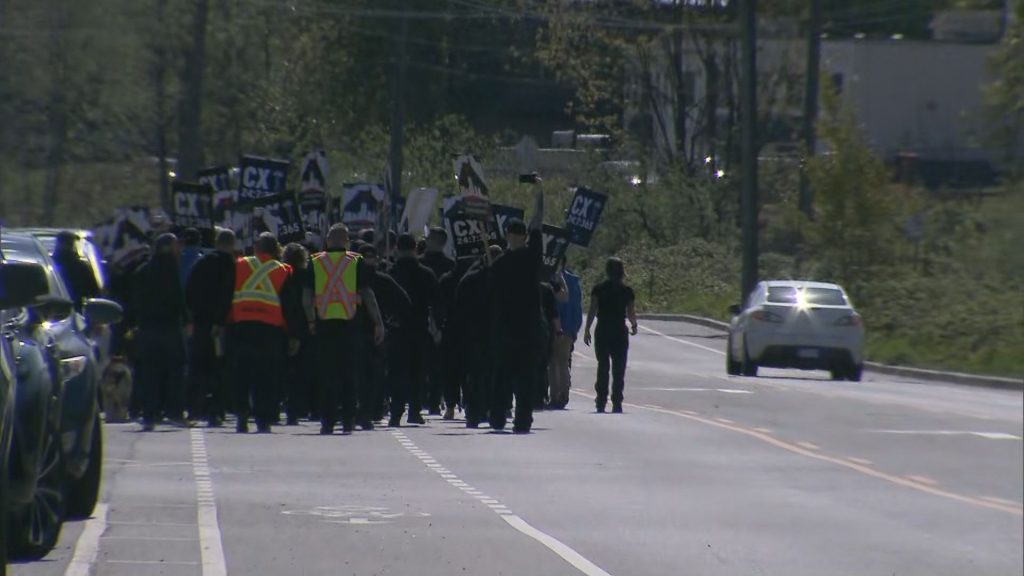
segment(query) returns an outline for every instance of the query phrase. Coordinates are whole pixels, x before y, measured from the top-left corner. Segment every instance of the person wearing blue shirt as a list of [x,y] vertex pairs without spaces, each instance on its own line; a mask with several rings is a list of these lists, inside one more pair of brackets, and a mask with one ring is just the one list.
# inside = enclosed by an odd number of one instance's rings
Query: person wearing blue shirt
[[204,255],[201,246],[202,240],[201,233],[195,228],[187,228],[183,234],[183,246],[180,257],[180,276],[183,290],[187,283],[190,272],[197,261]]
[[580,278],[565,268],[566,260],[563,256],[551,282],[557,297],[556,302],[562,331],[557,333],[552,345],[552,355],[548,367],[549,397],[549,407],[555,409],[564,409],[568,403],[571,384],[571,361],[575,343],[583,323],[582,300],[582,292]]

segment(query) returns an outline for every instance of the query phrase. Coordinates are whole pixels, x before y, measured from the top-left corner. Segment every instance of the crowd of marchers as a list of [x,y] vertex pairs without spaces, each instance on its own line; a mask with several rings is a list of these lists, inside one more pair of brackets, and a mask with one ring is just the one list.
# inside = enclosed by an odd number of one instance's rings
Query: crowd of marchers
[[[117,360],[134,374],[130,412],[148,432],[159,424],[223,426],[228,415],[235,415],[236,431],[269,433],[276,424],[296,425],[303,420],[319,422],[321,434],[373,429],[377,425],[425,424],[424,412],[452,421],[461,415],[467,427],[504,430],[511,419],[513,433],[530,433],[535,411],[564,409],[569,403],[573,354],[582,331],[584,345],[593,346],[597,358],[596,411],[621,412],[630,333],[637,334],[633,292],[626,284],[623,262],[612,257],[606,264],[606,279],[591,288],[589,313],[583,322],[583,288],[562,257],[553,271],[543,266],[540,227],[514,219],[506,223],[502,243],[491,243],[478,258],[451,259],[446,253],[449,238],[443,228],[431,228],[424,238],[363,230],[353,233],[343,224],[332,225],[320,247],[293,243],[282,247],[271,233],[260,234],[245,253],[232,230],[217,230],[213,250],[201,249],[201,234],[194,229],[156,234],[146,257],[111,280],[112,295],[127,312],[112,345]],[[74,266],[58,266],[72,275]]]

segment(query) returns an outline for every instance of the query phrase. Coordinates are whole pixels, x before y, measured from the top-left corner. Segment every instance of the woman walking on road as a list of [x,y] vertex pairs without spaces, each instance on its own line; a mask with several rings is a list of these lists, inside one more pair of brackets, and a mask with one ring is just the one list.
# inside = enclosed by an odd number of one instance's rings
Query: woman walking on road
[[[638,330],[634,304],[635,298],[633,290],[624,283],[625,272],[623,262],[617,258],[610,258],[606,264],[606,280],[593,287],[583,342],[588,346],[592,345],[591,328],[596,315],[598,321],[594,346],[598,362],[598,372],[595,387],[597,413],[604,413],[608,398],[609,386],[609,368],[612,376],[612,413],[621,413],[625,380],[625,375],[630,334],[636,335]],[[628,316],[631,331],[627,333],[625,321]]]

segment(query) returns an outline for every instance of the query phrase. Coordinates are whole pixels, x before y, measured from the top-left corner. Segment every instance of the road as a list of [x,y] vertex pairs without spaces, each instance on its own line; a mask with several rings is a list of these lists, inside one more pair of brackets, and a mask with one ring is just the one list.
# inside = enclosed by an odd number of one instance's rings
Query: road
[[722,334],[689,324],[646,322],[631,344],[625,415],[595,414],[591,386],[596,365],[589,349],[577,350],[574,393],[567,411],[539,413],[531,436],[499,434],[433,419],[425,426],[321,437],[315,424],[276,428],[273,436],[237,435],[229,429],[169,429],[143,435],[136,425],[107,425],[104,500],[93,520],[68,523],[57,549],[44,561],[13,566],[13,575],[320,575],[671,575],[1022,575],[1024,460],[1023,393],[911,381],[867,372],[864,383],[830,382],[825,373],[766,370],[757,378],[725,377]]

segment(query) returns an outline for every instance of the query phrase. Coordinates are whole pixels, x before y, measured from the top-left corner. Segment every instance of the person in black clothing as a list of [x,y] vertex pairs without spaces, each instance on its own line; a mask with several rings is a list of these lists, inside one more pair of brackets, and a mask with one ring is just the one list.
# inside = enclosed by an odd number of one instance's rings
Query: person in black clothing
[[535,365],[535,387],[534,410],[542,410],[547,403],[548,379],[547,380],[548,365],[551,359],[552,344],[555,338],[561,331],[560,321],[557,308],[555,290],[549,282],[540,282],[542,313],[542,330],[541,342]]
[[[634,304],[635,298],[632,288],[624,284],[624,264],[619,258],[610,258],[606,264],[606,280],[594,286],[591,295],[591,304],[587,319],[584,336],[584,343],[589,347],[592,341],[591,327],[596,315],[598,323],[594,342],[598,363],[598,371],[595,389],[597,394],[596,401],[597,413],[604,413],[608,398],[609,374],[609,367],[612,373],[612,393],[613,413],[621,413],[629,342],[629,334],[637,335],[637,323]],[[627,316],[632,327],[627,335],[625,323]]]
[[184,398],[183,381],[185,362],[185,327],[190,321],[181,284],[177,248],[177,238],[172,234],[162,234],[155,242],[153,255],[149,262],[138,270],[133,285],[133,300],[138,322],[138,374],[143,396],[143,430],[152,431],[163,413],[177,423],[183,423]]
[[384,398],[389,397],[389,427],[399,427],[406,402],[406,363],[402,353],[407,350],[408,334],[407,325],[412,313],[412,303],[407,293],[391,276],[379,270],[380,262],[376,248],[366,245],[360,251],[367,271],[368,283],[372,288],[377,299],[380,313],[386,328],[386,336],[383,345],[374,347],[372,357],[372,368],[369,378],[371,384],[369,393],[359,400],[366,403],[372,413],[371,418],[378,421],[383,414]]
[[478,428],[481,423],[487,421],[493,385],[493,366],[494,350],[490,344],[492,335],[490,325],[491,305],[490,301],[491,281],[491,263],[501,258],[502,250],[497,246],[490,246],[489,257],[482,258],[473,265],[458,284],[446,328],[446,339],[452,335],[451,346],[458,349],[461,371],[458,382],[462,385],[463,399],[467,428]]
[[[285,402],[287,425],[292,426],[297,425],[300,418],[311,418],[314,404],[316,378],[312,368],[314,355],[311,322],[314,318],[308,315],[305,304],[310,296],[304,294],[311,281],[308,277],[312,273],[309,267],[309,253],[300,243],[290,243],[284,248],[283,262],[292,267],[292,274],[283,290],[289,292],[289,297],[282,300],[282,310],[289,328],[289,337],[285,375],[281,393],[281,397]],[[288,286],[287,283],[296,283],[298,286]],[[297,298],[296,291],[303,296]]]
[[406,292],[412,303],[412,312],[408,327],[406,354],[408,362],[406,397],[409,407],[407,422],[414,424],[426,424],[420,412],[424,385],[427,376],[427,355],[433,350],[434,342],[429,329],[432,316],[438,305],[438,285],[437,278],[431,270],[419,263],[416,254],[416,242],[410,234],[404,234],[397,239],[397,259],[390,271],[391,275]]
[[[429,387],[427,398],[429,414],[440,415],[442,399],[446,403],[445,419],[450,420],[454,418],[454,408],[459,399],[450,396],[451,387],[447,377],[451,372],[446,364],[450,359],[444,352],[441,344],[434,343],[427,356],[428,363]],[[440,283],[442,278],[456,269],[456,262],[443,253],[448,243],[448,235],[444,228],[432,227],[426,239],[424,251],[419,261],[431,270]],[[446,298],[442,295],[439,300],[434,316],[436,323],[435,329],[442,334],[447,317]],[[463,267],[463,273],[468,266]]]
[[432,376],[432,387],[435,397],[439,394],[444,401],[446,408],[443,416],[444,420],[454,420],[456,406],[460,404],[462,383],[465,379],[465,359],[461,343],[463,329],[454,321],[453,313],[458,285],[468,271],[481,261],[468,258],[459,259],[455,267],[439,277],[441,324],[438,328],[441,333],[441,343],[436,349],[440,360],[435,366]]
[[52,258],[56,268],[69,292],[76,309],[81,310],[84,299],[100,297],[100,289],[95,275],[91,267],[79,256],[76,245],[81,240],[71,231],[61,231],[56,237],[56,243]]
[[492,271],[492,284],[493,344],[496,350],[495,367],[495,389],[491,400],[490,423],[493,429],[502,430],[506,423],[506,413],[514,394],[515,400],[514,433],[529,433],[533,420],[532,412],[534,399],[535,359],[540,352],[543,335],[541,293],[539,288],[542,263],[542,237],[540,227],[542,219],[542,202],[538,202],[540,209],[527,236],[527,226],[519,219],[510,220],[507,224],[506,236],[509,250],[494,264]]
[[236,238],[232,230],[222,230],[216,237],[214,251],[201,257],[192,268],[185,289],[186,302],[193,321],[193,330],[190,340],[188,373],[189,413],[191,419],[205,418],[211,428],[222,426],[227,395],[223,360],[224,356],[223,337],[231,307],[234,286],[235,264],[234,250]]

